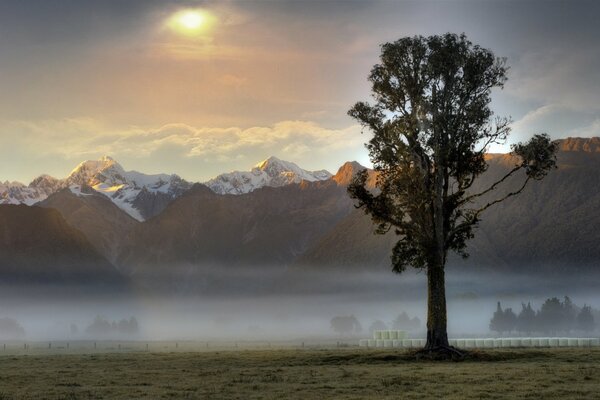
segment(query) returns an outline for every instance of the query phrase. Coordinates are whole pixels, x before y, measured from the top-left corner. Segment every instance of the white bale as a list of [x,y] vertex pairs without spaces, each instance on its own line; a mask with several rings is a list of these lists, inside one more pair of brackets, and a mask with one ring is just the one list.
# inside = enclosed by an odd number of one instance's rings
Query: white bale
[[391,330],[389,334],[390,335],[390,339],[393,340],[398,340],[398,331],[396,330]]
[[578,338],[578,347],[590,347],[591,340],[588,338]]
[[474,339],[466,339],[465,342],[465,348],[475,348],[476,340]]
[[568,346],[571,347],[576,347],[578,344],[578,339],[574,338],[568,338]]
[[456,340],[457,342],[457,347],[462,348],[466,347],[465,346],[465,339],[458,339]]
[[380,339],[379,338],[376,342],[376,347],[380,348],[384,347],[384,340]]
[[485,347],[485,339],[476,339],[475,342],[475,347],[477,348],[481,348]]
[[590,345],[593,346],[600,346],[600,338],[591,338],[590,341]]
[[511,339],[509,338],[503,338],[504,339],[501,339],[503,348],[507,348],[511,347]]
[[502,346],[502,339],[493,339],[494,341],[494,348],[501,348]]
[[402,342],[402,347],[405,348],[411,348],[412,346],[412,340],[408,339],[403,339]]
[[382,339],[382,335],[380,330],[377,330],[373,332],[373,338],[376,340],[380,340]]
[[449,340],[449,345],[455,347],[457,346],[457,340],[455,339],[449,339],[448,342]]
[[521,346],[524,347],[531,347],[531,338],[522,338],[521,341]]
[[381,331],[381,339],[385,340],[389,340],[390,338],[389,332],[388,330],[385,330]]
[[494,346],[494,339],[487,338],[489,339],[483,339],[484,343],[483,347],[488,348],[493,348]]
[[407,338],[407,334],[406,331],[400,330],[396,331],[398,332],[398,339],[400,340],[405,339]]
[[397,348],[402,347],[401,342],[401,340],[392,340],[392,347]]
[[531,346],[534,347],[539,347],[540,345],[539,338],[531,338]]
[[368,347],[368,339],[360,339],[359,342],[359,347]]
[[369,339],[368,342],[367,346],[370,348],[372,348],[376,347],[377,343],[378,342],[374,339]]
[[511,347],[521,347],[521,339],[519,338],[511,338]]
[[549,338],[541,338],[539,339],[540,347],[548,347],[549,345]]
[[385,348],[389,348],[393,347],[393,341],[388,339],[384,339],[383,342],[384,342],[384,346]]
[[568,339],[566,338],[559,338],[559,347],[567,347],[568,345]]
[[549,338],[549,346],[552,347],[559,347],[559,338]]

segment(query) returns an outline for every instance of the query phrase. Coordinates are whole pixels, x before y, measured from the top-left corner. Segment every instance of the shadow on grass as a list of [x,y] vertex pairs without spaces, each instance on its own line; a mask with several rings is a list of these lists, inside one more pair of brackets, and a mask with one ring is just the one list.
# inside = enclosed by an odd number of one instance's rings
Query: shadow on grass
[[369,364],[406,363],[450,362],[498,362],[518,360],[547,360],[555,358],[557,355],[549,351],[525,349],[503,350],[462,350],[466,356],[462,359],[458,360],[436,360],[420,358],[417,350],[386,352],[380,350],[360,352],[354,352],[347,354],[335,354],[329,353],[320,355],[314,354],[303,361],[316,365]]

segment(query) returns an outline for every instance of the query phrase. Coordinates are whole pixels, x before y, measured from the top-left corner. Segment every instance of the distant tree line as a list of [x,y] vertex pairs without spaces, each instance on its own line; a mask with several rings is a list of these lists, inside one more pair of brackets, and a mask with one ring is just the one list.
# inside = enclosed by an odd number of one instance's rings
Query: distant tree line
[[103,316],[96,316],[94,320],[86,329],[86,333],[96,335],[108,335],[116,333],[122,334],[133,335],[139,333],[139,326],[135,317],[131,317],[128,319],[122,319],[118,321],[113,321],[111,322]]
[[25,331],[18,321],[12,318],[5,317],[0,319],[0,339],[22,339],[25,335]]
[[417,317],[411,317],[404,311],[396,317],[390,324],[387,324],[381,320],[377,320],[373,322],[369,328],[370,333],[377,330],[386,330],[391,329],[395,330],[416,331],[421,328],[421,320]]
[[362,326],[354,315],[347,316],[337,316],[331,319],[331,329],[340,335],[355,333],[360,333],[362,330]]
[[497,332],[501,335],[516,332],[520,334],[530,335],[533,333],[543,333],[553,335],[561,333],[569,334],[572,331],[579,331],[589,333],[596,329],[594,314],[599,312],[591,308],[591,306],[585,305],[581,307],[576,306],[567,295],[562,301],[555,297],[546,299],[539,310],[534,310],[529,302],[526,304],[522,302],[522,308],[518,315],[510,308],[503,309],[499,301],[489,325],[491,331]]
[[[396,330],[415,331],[421,328],[421,321],[416,317],[411,317],[404,311],[388,324],[380,320],[376,320],[370,325],[368,330],[371,334],[376,330],[385,330],[392,329]],[[337,316],[331,319],[331,329],[335,332],[341,335],[356,333],[360,333],[362,330],[362,326],[358,320],[353,314],[348,316]]]

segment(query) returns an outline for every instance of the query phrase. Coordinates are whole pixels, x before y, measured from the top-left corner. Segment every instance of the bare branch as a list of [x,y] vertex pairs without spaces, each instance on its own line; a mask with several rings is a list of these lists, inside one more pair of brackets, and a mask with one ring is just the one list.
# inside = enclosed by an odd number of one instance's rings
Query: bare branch
[[472,201],[474,199],[482,196],[492,191],[499,185],[511,176],[516,172],[523,168],[523,165],[517,165],[510,171],[499,180],[494,183],[489,187],[485,190],[479,193],[468,196],[463,199],[459,204],[465,204]]
[[478,210],[476,211],[475,216],[476,218],[484,211],[490,207],[505,200],[522,192],[531,178],[531,177],[528,176],[525,180],[521,187],[517,190],[509,193],[504,196],[505,197],[500,198],[488,203],[484,206]]

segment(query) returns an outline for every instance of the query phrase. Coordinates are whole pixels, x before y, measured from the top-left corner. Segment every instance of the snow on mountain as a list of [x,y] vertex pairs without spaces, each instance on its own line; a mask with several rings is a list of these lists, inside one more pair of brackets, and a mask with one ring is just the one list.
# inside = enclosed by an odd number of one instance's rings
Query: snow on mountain
[[12,205],[21,204],[32,205],[46,198],[48,196],[43,191],[36,188],[29,187],[19,182],[0,182],[0,204],[14,204]]
[[115,204],[137,220],[142,221],[156,213],[157,209],[154,203],[165,204],[191,187],[190,183],[175,175],[160,174],[148,175],[135,171],[125,171],[120,164],[110,157],[105,156],[97,160],[90,160],[82,162],[71,172],[67,178],[60,180],[44,174],[33,180],[28,187],[18,182],[0,182],[0,204],[24,204],[31,205],[43,200],[56,191],[67,187],[75,194],[79,196],[87,195],[85,188],[89,187],[106,196]]
[[[65,180],[68,186],[90,186],[96,191],[108,197],[120,208],[136,219],[142,221],[154,214],[145,203],[155,201],[157,196],[173,199],[191,187],[191,184],[176,175],[159,174],[149,175],[134,171],[125,171],[120,164],[110,157],[106,156],[96,161],[84,161],[77,166]],[[143,191],[144,201],[139,201],[139,196]]]
[[205,183],[210,189],[219,194],[244,194],[265,186],[274,187],[279,187],[303,181],[311,181],[326,180],[332,177],[332,174],[325,170],[315,171],[308,171],[301,168],[294,163],[281,160],[275,157],[271,157],[254,166],[250,171],[235,171],[219,175]]
[[[89,160],[82,162],[72,170],[66,179],[57,179],[47,175],[42,175],[35,179],[27,186],[18,182],[0,182],[0,204],[23,204],[32,205],[46,199],[50,195],[64,188],[69,188],[71,192],[79,196],[89,195],[91,189],[106,196],[116,205],[138,221],[142,221],[158,214],[174,199],[178,197],[193,185],[176,175],[160,174],[150,175],[135,171],[125,171],[123,167],[111,157],[105,156],[97,160]],[[249,171],[236,171],[220,175],[205,184],[217,194],[243,194],[265,186],[278,187],[303,181],[327,180],[333,176],[327,170],[315,171],[307,171],[292,163],[271,157],[256,165]]]

